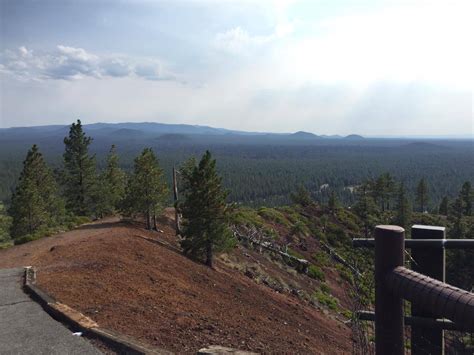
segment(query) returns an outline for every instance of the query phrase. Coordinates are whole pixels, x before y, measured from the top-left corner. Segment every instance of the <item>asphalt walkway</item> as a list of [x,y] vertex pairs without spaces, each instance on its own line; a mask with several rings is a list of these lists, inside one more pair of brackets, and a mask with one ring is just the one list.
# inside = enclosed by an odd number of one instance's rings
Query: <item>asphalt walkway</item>
[[73,335],[71,331],[49,316],[40,305],[33,301],[22,289],[23,276],[24,270],[20,268],[14,269],[0,269],[0,354],[75,354],[96,355],[101,353],[86,340],[80,337]]

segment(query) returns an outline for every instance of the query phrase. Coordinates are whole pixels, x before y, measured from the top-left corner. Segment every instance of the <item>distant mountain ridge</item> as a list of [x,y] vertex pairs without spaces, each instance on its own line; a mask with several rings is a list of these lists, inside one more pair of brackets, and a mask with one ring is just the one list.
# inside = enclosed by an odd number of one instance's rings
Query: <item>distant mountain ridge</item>
[[[351,135],[344,137],[337,135],[317,135],[313,133],[304,131],[300,131],[293,133],[252,132],[212,127],[208,126],[184,124],[172,124],[153,122],[140,122],[136,123],[132,122],[118,123],[100,123],[84,124],[84,130],[90,134],[99,135],[107,135],[112,134],[136,136],[140,134],[151,135],[166,135],[170,134],[191,135],[216,135],[221,136],[226,135],[249,136],[284,137],[307,140],[318,139],[342,139],[347,138],[352,139],[356,138],[363,139],[363,137],[358,135]],[[46,125],[44,126],[18,127],[6,128],[0,128],[0,136],[43,134],[62,134],[67,133],[69,125]]]

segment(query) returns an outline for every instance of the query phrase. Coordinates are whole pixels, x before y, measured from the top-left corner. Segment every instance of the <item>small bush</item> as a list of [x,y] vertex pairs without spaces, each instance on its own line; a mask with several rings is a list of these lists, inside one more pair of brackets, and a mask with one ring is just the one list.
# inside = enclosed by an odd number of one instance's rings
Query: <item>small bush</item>
[[321,251],[316,253],[312,256],[315,261],[317,265],[322,266],[326,266],[330,265],[330,259],[327,253]]
[[245,207],[241,207],[236,209],[232,214],[230,218],[232,223],[239,225],[242,225],[258,227],[263,227],[264,221],[260,215],[253,209]]
[[319,303],[326,306],[330,309],[336,311],[338,308],[338,300],[329,294],[325,293],[321,290],[317,290],[313,295],[313,296],[318,302]]
[[306,236],[310,234],[310,232],[308,228],[302,221],[298,221],[291,227],[290,234],[300,236]]
[[330,245],[334,247],[340,247],[344,245],[349,245],[351,242],[351,240],[347,235],[343,228],[337,225],[332,223],[328,223],[326,236],[327,234],[327,239]]
[[310,265],[308,268],[308,276],[314,279],[316,279],[320,281],[325,281],[325,275],[321,268],[318,268],[320,267],[314,265]]
[[40,228],[40,229],[33,233],[24,235],[20,237],[14,239],[14,244],[17,245],[22,244],[39,239],[43,237],[45,237],[49,236],[54,233],[54,229],[50,228]]
[[259,215],[265,219],[268,220],[275,222],[284,226],[289,226],[289,223],[285,216],[279,211],[273,208],[272,208],[263,207],[259,209],[258,214]]
[[342,279],[348,282],[352,285],[354,284],[354,277],[352,273],[347,268],[341,267],[343,268],[338,269],[340,275]]
[[322,283],[320,286],[321,291],[326,294],[329,294],[330,293],[330,289],[328,285],[326,283]]
[[17,245],[22,244],[42,238],[50,236],[65,230],[70,230],[80,225],[91,222],[91,218],[84,216],[71,216],[66,219],[64,226],[62,225],[51,227],[44,227],[39,229],[33,233],[22,236],[14,239],[14,244]]
[[287,253],[290,255],[299,259],[304,259],[304,256],[302,255],[296,251],[290,248],[288,248]]

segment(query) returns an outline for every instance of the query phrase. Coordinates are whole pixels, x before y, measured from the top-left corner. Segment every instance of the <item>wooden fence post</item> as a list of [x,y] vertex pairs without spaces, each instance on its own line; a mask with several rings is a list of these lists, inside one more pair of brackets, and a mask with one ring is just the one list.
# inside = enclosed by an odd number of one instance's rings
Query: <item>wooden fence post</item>
[[387,275],[396,267],[404,265],[404,229],[398,226],[380,225],[375,228],[375,330],[376,354],[381,355],[404,355],[404,327],[403,300],[390,292],[387,286]]
[[[417,272],[438,280],[445,282],[445,248],[432,248],[426,247],[424,248],[413,248],[411,254],[414,261],[412,264],[412,269]],[[444,331],[441,329],[428,328],[412,326],[411,331],[411,347],[413,355],[425,354],[440,355],[444,355]],[[445,239],[446,235],[445,227],[418,225],[412,225],[412,239]],[[416,316],[430,318],[436,318],[434,314],[425,311],[415,304],[411,306],[411,312],[412,316]]]

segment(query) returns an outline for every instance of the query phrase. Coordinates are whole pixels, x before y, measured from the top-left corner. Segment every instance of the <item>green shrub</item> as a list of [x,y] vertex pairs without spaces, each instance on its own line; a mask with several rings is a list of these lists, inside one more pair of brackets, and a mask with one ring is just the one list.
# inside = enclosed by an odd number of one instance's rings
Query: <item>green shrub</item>
[[0,242],[0,250],[3,249],[5,249],[14,245],[12,241],[7,241],[5,242]]
[[326,306],[330,309],[336,311],[338,308],[338,300],[331,295],[323,292],[324,291],[318,290],[313,294],[314,299],[315,299],[321,304]]
[[352,272],[350,271],[346,268],[342,267],[343,268],[337,269],[339,270],[339,274],[343,280],[347,281],[348,282],[352,285],[354,284],[354,278]]
[[325,275],[321,268],[318,268],[320,267],[314,265],[310,265],[308,268],[308,272],[307,275],[312,278],[320,281],[324,281],[325,279]]
[[57,226],[53,227],[45,227],[39,229],[33,233],[22,236],[14,239],[14,244],[17,245],[22,244],[42,238],[50,236],[65,230],[70,230],[79,226],[83,224],[91,222],[91,218],[84,216],[69,216],[66,220],[64,225]]
[[351,244],[351,240],[347,235],[343,228],[337,225],[332,223],[328,223],[326,236],[329,244],[334,247],[339,247],[345,245]]
[[55,230],[52,228],[48,228],[44,227],[37,230],[36,232],[29,234],[24,235],[20,237],[14,239],[14,244],[17,245],[22,244],[39,239],[43,237],[49,236],[53,234]]
[[330,289],[328,285],[326,283],[322,283],[320,286],[321,291],[326,294],[329,294],[330,293]]
[[310,234],[310,232],[308,228],[302,221],[298,221],[291,227],[290,234],[300,236],[306,236]]
[[302,255],[296,251],[290,248],[288,248],[287,253],[290,255],[299,259],[304,259],[304,256]]
[[231,214],[230,218],[232,223],[239,225],[242,225],[258,227],[263,227],[264,221],[262,217],[253,209],[246,207],[239,207]]
[[341,311],[341,314],[345,317],[349,319],[353,319],[354,315],[352,311],[345,309]]
[[326,266],[330,265],[330,258],[328,254],[322,251],[316,253],[312,256],[315,261],[317,265],[322,266]]
[[279,211],[273,208],[272,208],[263,207],[258,210],[258,215],[264,218],[264,219],[269,220],[288,227],[289,223],[285,216]]

